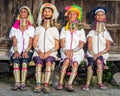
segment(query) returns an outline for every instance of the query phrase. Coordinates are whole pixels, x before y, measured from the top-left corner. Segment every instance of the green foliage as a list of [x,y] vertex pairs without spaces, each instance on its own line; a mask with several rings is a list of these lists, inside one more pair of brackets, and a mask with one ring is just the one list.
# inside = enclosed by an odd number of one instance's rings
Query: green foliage
[[83,61],[79,64],[82,66],[86,66],[86,62],[84,61]]
[[103,81],[109,83],[110,83],[111,80],[113,75],[112,69],[114,66],[113,62],[107,62],[107,66],[110,68],[108,70],[104,70],[103,77]]

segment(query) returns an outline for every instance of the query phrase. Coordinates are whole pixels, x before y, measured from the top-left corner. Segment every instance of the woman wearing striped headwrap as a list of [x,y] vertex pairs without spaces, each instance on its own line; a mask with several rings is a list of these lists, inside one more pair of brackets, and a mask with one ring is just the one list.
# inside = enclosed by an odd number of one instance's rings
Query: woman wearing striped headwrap
[[62,28],[60,36],[61,53],[61,59],[63,60],[63,64],[62,66],[60,78],[58,86],[55,88],[58,90],[62,90],[63,88],[64,83],[63,82],[67,69],[69,70],[71,68],[72,71],[69,78],[68,82],[66,86],[66,90],[69,91],[74,91],[73,87],[72,85],[75,78],[77,74],[78,66],[83,59],[84,58],[84,54],[83,47],[86,41],[85,33],[84,29],[79,26],[79,22],[81,21],[82,17],[82,8],[76,5],[72,5],[70,6],[69,6],[65,8],[66,12],[65,15],[68,19],[68,21],[65,27]]

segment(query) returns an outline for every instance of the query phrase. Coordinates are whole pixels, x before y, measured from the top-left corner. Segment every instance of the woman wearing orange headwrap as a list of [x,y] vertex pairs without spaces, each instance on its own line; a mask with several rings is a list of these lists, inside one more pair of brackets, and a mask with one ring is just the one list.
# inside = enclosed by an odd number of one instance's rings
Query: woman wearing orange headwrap
[[[55,6],[54,5],[49,3],[46,3],[42,5],[39,12],[38,21],[38,25],[40,25],[36,28],[33,44],[33,48],[34,46],[35,51],[33,55],[33,60],[35,61],[36,65],[36,74],[35,72],[36,80],[36,85],[34,89],[34,92],[39,92],[41,91],[41,87],[42,89],[42,91],[46,93],[50,92],[50,88],[49,86],[50,80],[52,73],[51,74],[52,69],[52,65],[55,60],[57,53],[58,48],[59,50],[59,32],[54,23],[56,23],[53,21],[56,21],[58,16],[59,15],[57,10]],[[42,88],[41,85],[41,76],[42,68],[45,68],[45,78],[44,87]]]

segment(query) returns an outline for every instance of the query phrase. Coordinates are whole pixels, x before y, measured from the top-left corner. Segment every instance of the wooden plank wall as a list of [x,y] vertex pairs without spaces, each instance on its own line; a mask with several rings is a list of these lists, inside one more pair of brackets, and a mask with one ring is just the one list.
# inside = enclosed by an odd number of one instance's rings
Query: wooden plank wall
[[3,38],[9,34],[9,30],[14,22],[16,17],[16,13],[18,12],[18,8],[23,5],[28,5],[31,9],[32,7],[32,0],[0,0],[0,5],[1,3],[0,8],[1,6],[0,11],[1,9],[0,14],[1,14],[0,23],[0,38]]
[[[97,6],[103,6],[107,8],[108,10],[107,19],[107,23],[106,21],[107,28],[111,35],[114,41],[114,43],[113,43],[111,48],[112,52],[120,52],[120,38],[119,40],[120,34],[120,19],[119,17],[120,13],[119,9],[120,11],[120,0],[63,0],[59,1],[61,0],[56,0],[56,2],[55,3],[58,9],[61,14],[59,15],[63,16],[64,11],[63,11],[65,7],[70,5],[72,4],[76,4],[82,7],[83,9],[83,15],[82,24],[84,24],[84,28],[87,29],[86,32],[87,34],[91,27],[90,26],[90,25],[92,22],[91,14],[90,13],[93,8]],[[60,18],[62,21],[60,22],[64,23],[64,21],[65,20]]]
[[[33,14],[35,22],[36,22],[37,16],[38,16],[38,12],[40,5],[47,2],[51,2],[56,5],[57,8],[60,13],[59,22],[63,24],[64,24],[65,20],[64,15],[64,8],[69,5],[74,4],[76,4],[82,7],[83,9],[83,17],[82,24],[84,24],[84,27],[86,30],[87,33],[90,29],[90,25],[92,22],[92,20],[90,16],[90,11],[94,8],[92,7],[100,6],[104,6],[108,9],[107,20],[107,27],[110,32],[111,35],[114,41],[112,48],[112,51],[116,51],[114,52],[120,51],[120,38],[119,40],[120,34],[120,16],[119,18],[120,12],[120,0],[0,0],[0,33],[0,39],[8,37],[9,31],[11,27],[15,20],[16,16],[17,13],[19,8],[24,5],[28,6],[31,10]],[[35,24],[36,26],[36,23]]]

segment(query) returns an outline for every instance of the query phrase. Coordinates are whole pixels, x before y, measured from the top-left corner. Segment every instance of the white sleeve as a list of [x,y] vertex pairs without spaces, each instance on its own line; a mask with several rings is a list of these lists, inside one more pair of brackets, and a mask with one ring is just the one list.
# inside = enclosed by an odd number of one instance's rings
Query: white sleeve
[[10,31],[9,37],[11,40],[13,36],[15,36],[16,29],[12,27]]
[[55,39],[59,40],[59,32],[57,28],[55,26],[53,30],[53,35]]
[[40,28],[38,26],[35,30],[34,36],[39,34],[40,32]]
[[92,30],[87,34],[87,38],[90,37],[94,36],[92,35],[93,31],[94,30]]
[[107,30],[106,32],[105,30],[104,34],[104,38],[112,42],[113,42],[112,38]]
[[65,28],[66,27],[63,27],[60,34],[60,39],[62,39],[66,37]]
[[35,30],[33,26],[32,25],[29,29],[29,36],[33,38],[34,36],[34,32]]
[[81,29],[80,31],[80,35],[79,40],[85,42],[86,44],[86,37],[84,29]]

